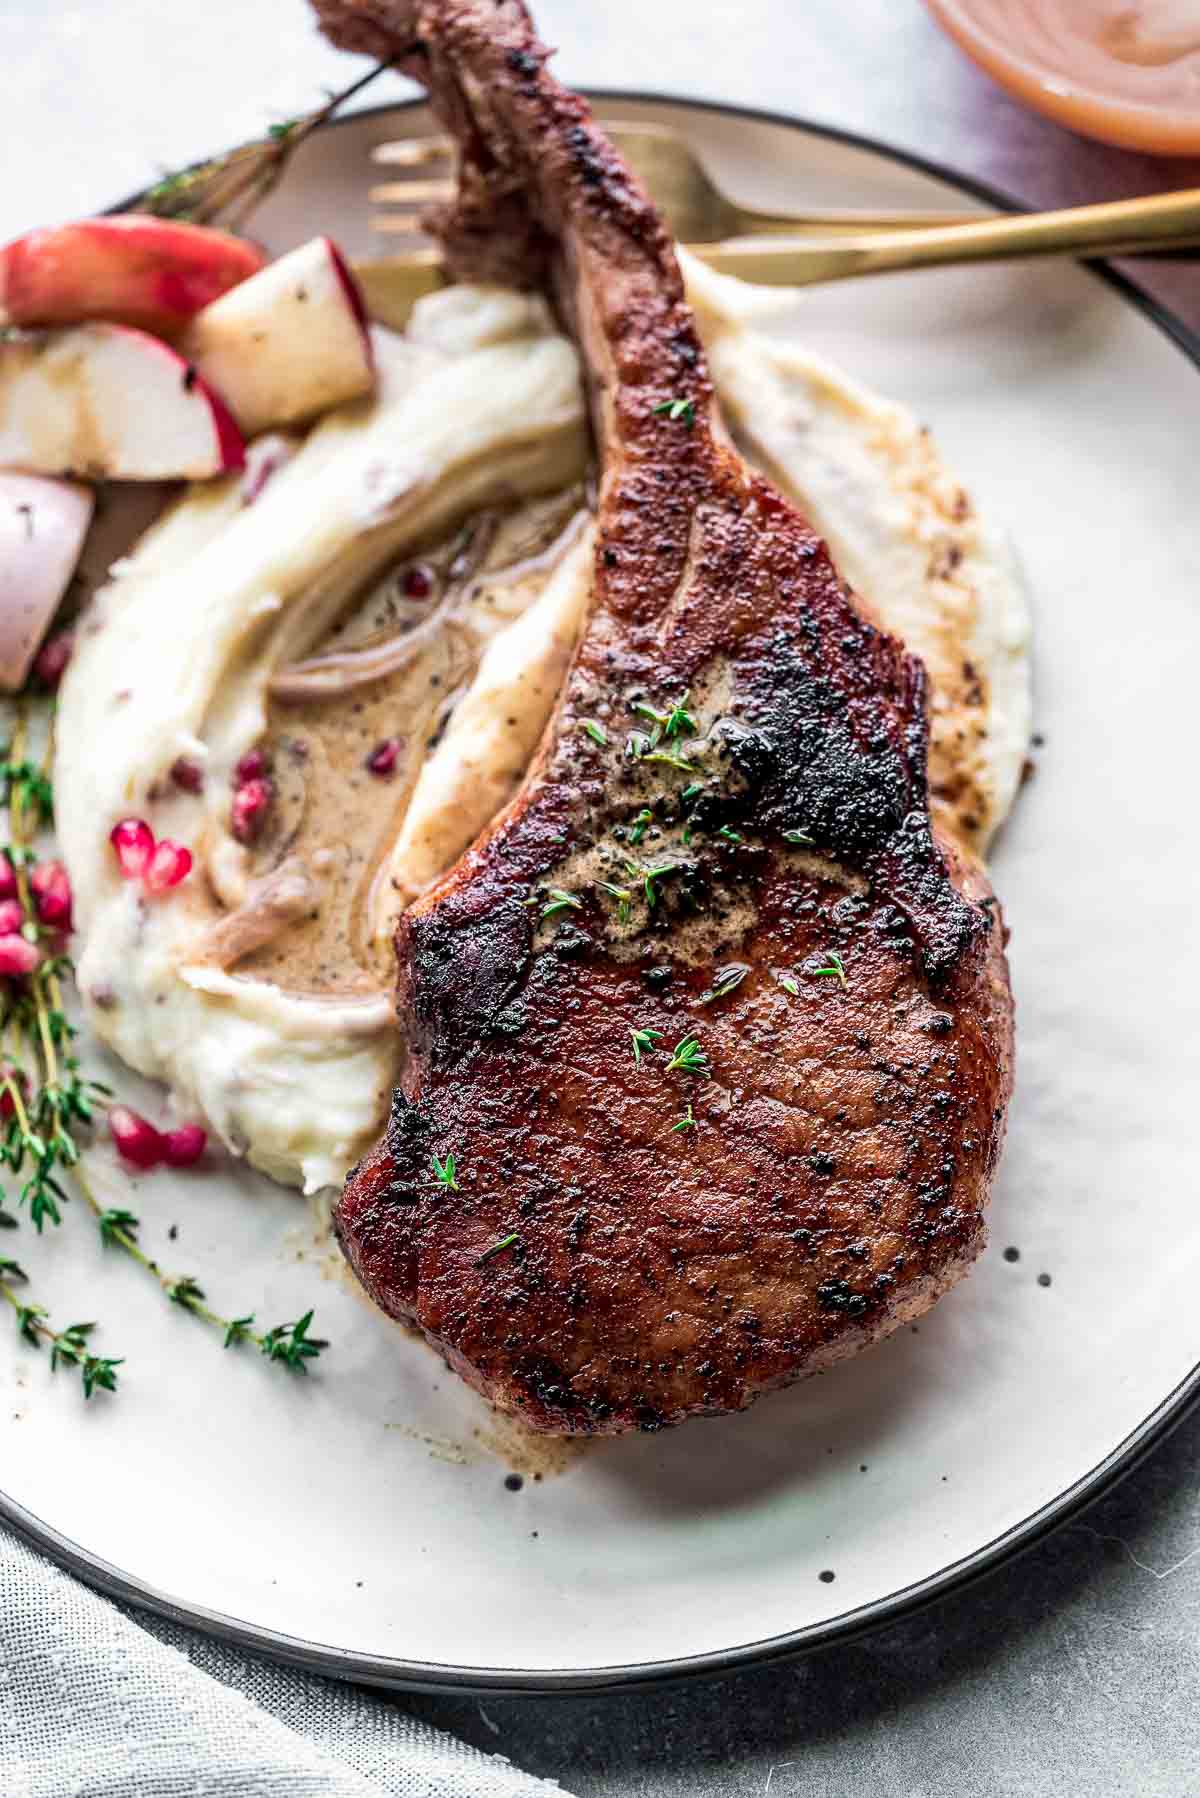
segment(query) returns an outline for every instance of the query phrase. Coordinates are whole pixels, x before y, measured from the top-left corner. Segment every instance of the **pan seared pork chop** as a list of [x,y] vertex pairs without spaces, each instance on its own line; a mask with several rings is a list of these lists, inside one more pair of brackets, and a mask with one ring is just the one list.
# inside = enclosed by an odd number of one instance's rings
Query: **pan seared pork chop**
[[463,1377],[501,1407],[548,1433],[612,1433],[742,1408],[761,1393],[854,1353],[927,1309],[977,1255],[1010,1092],[1012,1021],[1001,925],[985,876],[932,830],[927,802],[924,668],[870,623],[806,521],[733,453],[723,434],[671,245],[651,205],[579,100],[554,80],[521,0],[316,0],[334,41],[394,60],[421,80],[463,152],[462,198],[440,223],[451,264],[465,277],[549,284],[586,357],[602,468],[593,608],[557,712],[522,790],[492,828],[402,920],[397,941],[405,1064],[385,1139],[351,1175],[335,1212],[339,1238],[365,1288],[387,1313],[418,1326]]

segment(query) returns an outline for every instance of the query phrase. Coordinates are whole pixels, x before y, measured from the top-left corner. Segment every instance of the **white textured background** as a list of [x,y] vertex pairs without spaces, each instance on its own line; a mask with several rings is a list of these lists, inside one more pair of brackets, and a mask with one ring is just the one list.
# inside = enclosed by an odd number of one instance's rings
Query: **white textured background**
[[[841,1798],[858,1791],[908,1798],[1192,1798],[1200,1789],[1200,1650],[1195,1622],[1200,1605],[1200,1424],[1194,1417],[1108,1500],[1015,1565],[903,1626],[796,1665],[696,1688],[617,1701],[402,1701],[407,1707],[594,1798]],[[1200,164],[1162,163],[1086,144],[1016,108],[939,36],[915,0],[538,0],[537,13],[567,79],[596,86],[684,93],[788,112],[889,139],[1041,203],[1080,201],[1200,182]],[[325,84],[344,84],[349,66],[317,41],[300,0],[0,0],[0,235],[107,204],[155,175],[314,104]],[[1141,265],[1144,282],[1200,331],[1200,263]]]

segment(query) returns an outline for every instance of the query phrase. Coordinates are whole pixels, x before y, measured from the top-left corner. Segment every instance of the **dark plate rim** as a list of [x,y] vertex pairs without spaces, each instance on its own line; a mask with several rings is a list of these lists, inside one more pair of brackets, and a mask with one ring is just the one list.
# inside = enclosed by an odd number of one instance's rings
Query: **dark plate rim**
[[[1076,1516],[1142,1460],[1182,1420],[1200,1397],[1200,1362],[1151,1413],[1098,1464],[1037,1511],[974,1552],[921,1581],[824,1622],[727,1649],[661,1661],[561,1670],[493,1669],[363,1655],[287,1635],[170,1597],[93,1555],[0,1491],[0,1517],[58,1564],[110,1598],[148,1610],[178,1625],[194,1628],[237,1647],[311,1673],[385,1687],[454,1695],[493,1694],[536,1696],[619,1693],[701,1677],[717,1677],[857,1638],[907,1617],[934,1601],[965,1589]],[[584,91],[597,102],[642,102],[776,126],[859,149],[931,176],[1000,211],[1024,210],[1012,196],[930,158],[861,133],[768,110],[657,92],[590,88]],[[1087,268],[1157,326],[1200,372],[1200,337],[1124,273],[1093,259]],[[324,126],[336,130],[366,117],[413,110],[425,104],[421,98],[357,110]],[[137,195],[111,209],[127,209]]]

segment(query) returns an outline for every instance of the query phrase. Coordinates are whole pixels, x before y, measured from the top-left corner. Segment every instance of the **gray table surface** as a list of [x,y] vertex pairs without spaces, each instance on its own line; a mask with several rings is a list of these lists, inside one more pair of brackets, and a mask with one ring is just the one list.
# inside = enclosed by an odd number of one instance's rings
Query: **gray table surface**
[[[860,1643],[723,1681],[620,1699],[447,1701],[412,1697],[397,1702],[590,1798],[841,1798],[865,1790],[912,1798],[1118,1798],[1193,1798],[1200,1789],[1200,1497],[1200,1415],[1195,1415],[1088,1514],[984,1582]],[[761,106],[876,135],[989,180],[1033,203],[1066,203],[1200,182],[1200,165],[1157,161],[1084,143],[1018,109],[941,38],[915,0],[539,0],[538,17],[568,79],[597,86],[670,92]],[[5,123],[0,235],[102,206],[150,176],[313,103],[322,86],[346,80],[345,65],[313,35],[300,0],[212,0],[191,8],[152,0],[0,0],[0,87]],[[1200,331],[1200,265],[1142,263],[1138,278]]]

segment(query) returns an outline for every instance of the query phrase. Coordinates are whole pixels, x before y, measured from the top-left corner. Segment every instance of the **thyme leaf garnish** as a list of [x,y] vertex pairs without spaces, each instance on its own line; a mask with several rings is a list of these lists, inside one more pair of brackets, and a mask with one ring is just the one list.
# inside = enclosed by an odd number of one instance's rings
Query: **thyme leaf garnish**
[[311,1337],[307,1334],[314,1314],[311,1309],[293,1323],[274,1326],[258,1339],[259,1350],[269,1361],[281,1364],[298,1373],[308,1374],[307,1362],[318,1357],[329,1345],[326,1340]]
[[692,1104],[688,1103],[684,1116],[671,1126],[671,1133],[676,1133],[698,1128],[698,1123],[694,1117]]
[[667,1065],[666,1072],[682,1071],[700,1077],[707,1077],[711,1070],[705,1053],[694,1036],[689,1035],[680,1040],[672,1052],[672,1058]]
[[653,814],[649,808],[643,808],[636,816],[628,834],[628,840],[636,846],[641,842],[647,828],[653,821]]
[[835,951],[827,951],[826,956],[826,965],[809,970],[814,977],[834,977],[844,989],[847,985],[847,979],[844,965],[841,955]]
[[477,1267],[483,1265],[504,1251],[518,1244],[520,1240],[519,1233],[513,1231],[492,1245],[479,1256],[475,1264]]
[[658,899],[656,884],[660,880],[679,873],[679,867],[674,864],[663,864],[651,868],[633,861],[625,861],[625,867],[630,876],[642,882],[647,904],[650,909],[654,908]]
[[448,1153],[441,1162],[435,1153],[432,1157],[432,1169],[435,1180],[446,1189],[456,1192],[460,1190],[456,1177],[456,1161],[453,1153]]
[[689,428],[693,425],[695,417],[694,402],[689,398],[678,397],[666,400],[656,405],[653,409],[654,416],[665,416],[672,422],[682,420]]
[[691,774],[695,772],[695,765],[683,757],[670,751],[659,748],[650,748],[639,758],[649,763],[656,763],[666,765],[683,772]]
[[630,920],[632,893],[628,888],[621,887],[606,881],[599,880],[595,883],[598,888],[618,901],[617,914],[619,923],[625,924]]
[[608,743],[607,733],[597,721],[589,719],[582,721],[582,729],[599,747],[606,747]]
[[698,728],[695,719],[687,709],[688,694],[686,692],[680,701],[676,702],[668,712],[660,712],[645,701],[634,702],[632,709],[652,723],[656,731],[668,740],[688,732],[695,732]]
[[783,975],[779,977],[778,984],[788,993],[794,997],[799,995],[800,989],[798,984],[792,976],[788,975]]
[[582,902],[577,896],[559,888],[550,887],[548,891],[548,901],[542,906],[541,915],[544,920],[568,908],[582,909]]
[[657,1041],[661,1039],[663,1033],[658,1030],[646,1028],[636,1028],[630,1027],[630,1033],[632,1040],[635,1065],[640,1066],[643,1053],[648,1053],[652,1052]]
[[811,845],[814,841],[813,837],[807,832],[799,828],[787,830],[783,834],[784,840],[790,844],[797,845]]

